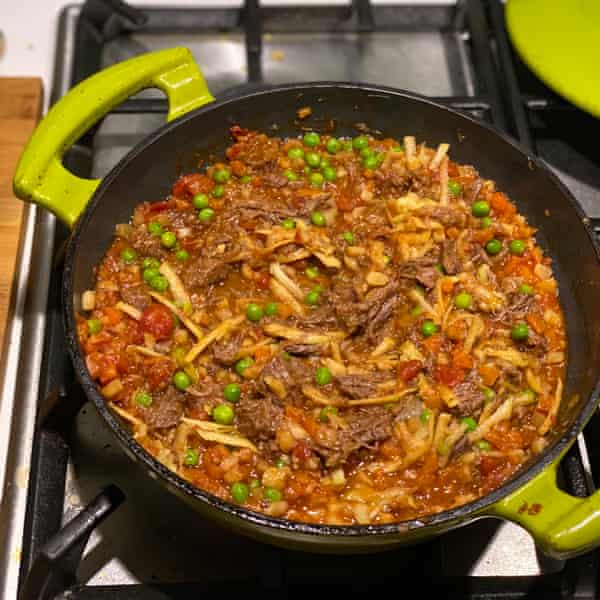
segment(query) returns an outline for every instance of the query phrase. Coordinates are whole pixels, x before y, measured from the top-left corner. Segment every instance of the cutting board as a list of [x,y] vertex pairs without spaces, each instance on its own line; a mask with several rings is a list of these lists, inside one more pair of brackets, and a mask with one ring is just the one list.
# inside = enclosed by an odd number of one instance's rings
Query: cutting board
[[40,117],[42,105],[42,81],[37,78],[0,78],[0,294],[0,350],[4,347],[4,338],[10,307],[14,277],[18,258],[18,252],[24,213],[24,203],[15,198],[12,192],[12,179],[18,159],[27,141]]

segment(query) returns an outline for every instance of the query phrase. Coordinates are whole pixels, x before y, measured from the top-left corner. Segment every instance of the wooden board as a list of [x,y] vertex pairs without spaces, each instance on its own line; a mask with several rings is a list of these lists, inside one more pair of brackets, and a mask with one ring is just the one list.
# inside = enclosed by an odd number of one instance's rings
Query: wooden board
[[4,337],[10,305],[18,250],[22,226],[24,204],[12,195],[12,180],[17,161],[41,114],[42,100],[42,84],[39,78],[0,78],[0,260],[0,349],[3,348]]

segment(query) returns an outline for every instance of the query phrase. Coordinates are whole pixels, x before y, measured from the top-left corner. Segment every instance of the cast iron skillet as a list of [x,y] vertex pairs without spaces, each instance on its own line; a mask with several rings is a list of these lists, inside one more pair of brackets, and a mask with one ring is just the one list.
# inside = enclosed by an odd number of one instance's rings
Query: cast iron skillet
[[[503,134],[486,125],[416,95],[387,87],[329,82],[284,85],[195,108],[212,99],[187,49],[174,49],[145,55],[110,68],[77,86],[54,107],[35,132],[21,160],[15,178],[15,191],[20,198],[43,204],[74,228],[65,261],[63,295],[68,347],[78,377],[86,393],[125,450],[151,476],[194,506],[200,513],[239,532],[278,545],[322,552],[371,552],[417,541],[486,516],[508,517],[526,526],[547,553],[563,558],[600,544],[600,495],[583,500],[568,496],[556,488],[556,467],[559,460],[597,407],[600,327],[599,289],[600,267],[598,252],[575,199],[540,160],[531,156]],[[306,124],[321,131],[332,117],[336,122],[336,135],[355,135],[354,123],[363,122],[386,136],[400,138],[408,133],[432,146],[449,141],[454,161],[475,165],[484,177],[492,179],[517,203],[518,209],[539,232],[536,239],[553,259],[568,330],[569,360],[563,407],[555,434],[548,448],[501,488],[473,502],[417,521],[368,526],[332,526],[301,523],[266,516],[223,501],[186,482],[154,459],[135,442],[122,422],[110,411],[88,371],[76,335],[76,318],[82,292],[93,286],[93,271],[112,241],[115,224],[128,221],[136,204],[165,197],[181,170],[192,169],[199,156],[223,151],[229,143],[228,129],[234,124],[282,136],[300,134],[294,113],[301,106],[311,106],[314,114]],[[158,86],[170,97],[170,121],[129,152],[100,183],[76,178],[59,164],[64,150],[111,107],[143,87]]]

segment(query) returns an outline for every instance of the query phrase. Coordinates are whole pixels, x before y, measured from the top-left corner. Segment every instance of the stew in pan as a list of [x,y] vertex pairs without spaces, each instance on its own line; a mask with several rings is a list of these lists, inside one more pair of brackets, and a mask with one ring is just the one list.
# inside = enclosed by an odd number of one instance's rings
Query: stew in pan
[[235,126],[226,156],[177,179],[168,198],[138,204],[130,223],[117,225],[114,241],[97,270],[95,288],[84,293],[77,329],[89,370],[110,406],[131,426],[132,435],[147,451],[191,483],[227,500],[273,516],[316,523],[354,524],[385,523],[420,517],[466,503],[500,486],[524,463],[544,448],[560,406],[566,359],[564,320],[550,263],[535,242],[534,231],[493,181],[482,178],[473,166],[453,163],[446,143],[432,149],[408,136],[401,140],[379,139],[363,126],[355,138],[337,138],[309,132],[300,138],[279,139]]

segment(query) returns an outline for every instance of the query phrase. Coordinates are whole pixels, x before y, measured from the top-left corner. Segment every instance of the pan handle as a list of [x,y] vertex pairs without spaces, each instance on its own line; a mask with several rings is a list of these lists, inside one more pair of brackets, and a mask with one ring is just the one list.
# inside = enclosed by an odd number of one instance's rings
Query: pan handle
[[143,88],[156,87],[165,92],[169,100],[168,122],[213,100],[202,75],[188,48],[174,48],[141,55],[110,67],[79,83],[54,105],[35,130],[20,158],[13,182],[14,193],[18,198],[44,206],[72,228],[99,184],[100,179],[83,179],[69,172],[62,164],[63,155],[70,146],[95,123],[117,105]]
[[600,490],[595,491],[591,496],[583,498],[575,497],[559,489],[557,485],[557,470],[560,462],[559,458],[519,489],[495,504],[487,514],[507,519],[519,524],[529,531],[541,549],[550,556],[560,559],[570,558],[600,546]]

